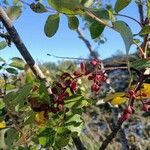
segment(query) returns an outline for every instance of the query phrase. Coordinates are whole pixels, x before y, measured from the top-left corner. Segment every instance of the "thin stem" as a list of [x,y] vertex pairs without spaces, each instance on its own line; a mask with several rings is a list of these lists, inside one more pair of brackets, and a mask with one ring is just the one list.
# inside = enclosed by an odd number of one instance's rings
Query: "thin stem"
[[133,39],[133,42],[137,47],[139,50],[141,54],[141,56],[144,56],[145,54],[142,48],[141,49],[141,45],[140,47]]
[[139,21],[132,17],[122,14],[114,14],[112,15],[121,16],[127,18],[128,18],[134,21],[140,25],[142,28],[142,25]]
[[65,57],[54,55],[49,53],[46,55],[50,56],[60,59],[68,59],[81,60],[88,60],[89,62],[90,59],[81,58],[71,57]]
[[85,10],[85,14],[86,14],[95,20],[104,25],[108,27],[113,29],[113,26],[112,26],[105,21],[97,17],[95,14],[88,10]]
[[78,28],[77,30],[76,30],[78,34],[80,39],[84,42],[88,49],[89,49],[90,53],[91,56],[97,59],[98,57],[95,51],[92,47],[92,46],[89,41],[84,35],[82,31]]
[[123,66],[121,67],[108,67],[101,70],[106,71],[121,69],[128,69],[128,67],[127,66]]

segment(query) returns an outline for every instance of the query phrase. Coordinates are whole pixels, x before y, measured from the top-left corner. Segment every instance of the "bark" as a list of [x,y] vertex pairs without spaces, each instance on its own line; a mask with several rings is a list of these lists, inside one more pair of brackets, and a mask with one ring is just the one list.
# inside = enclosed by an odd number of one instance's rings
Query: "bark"
[[79,137],[73,137],[73,141],[77,149],[78,150],[86,150],[86,149],[83,144]]
[[48,93],[51,94],[51,89],[50,89],[48,81],[47,81],[45,76],[41,70],[35,62],[35,61],[26,47],[19,35],[17,31],[13,25],[11,21],[2,7],[0,7],[0,20],[3,24],[10,36],[11,40],[15,45],[21,54],[23,58],[24,58],[26,62],[29,66],[36,77],[37,78],[42,81],[46,81],[44,82],[46,87],[47,87]]

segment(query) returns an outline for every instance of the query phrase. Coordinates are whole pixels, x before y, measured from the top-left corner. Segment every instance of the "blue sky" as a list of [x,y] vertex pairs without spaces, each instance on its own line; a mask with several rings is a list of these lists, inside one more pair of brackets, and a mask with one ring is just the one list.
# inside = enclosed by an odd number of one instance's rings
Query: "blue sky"
[[[37,14],[33,12],[26,5],[26,9],[24,9],[22,14],[20,18],[14,22],[14,25],[21,37],[23,41],[35,60],[37,60],[41,62],[50,61],[56,62],[58,59],[51,57],[50,57],[45,54],[49,53],[60,56],[75,57],[81,57],[86,58],[89,54],[89,52],[87,48],[83,42],[79,39],[77,33],[73,31],[68,28],[67,19],[64,15],[61,15],[61,17],[59,29],[56,34],[51,38],[46,37],[44,33],[44,25],[49,13],[41,14]],[[105,37],[107,38],[107,42],[106,43],[101,45],[98,49],[98,51],[102,59],[112,56],[112,55],[117,53],[117,50],[122,50],[125,54],[125,47],[122,39],[120,35],[116,32],[108,28],[105,28],[104,33]],[[13,44],[9,49],[9,47],[4,49],[5,50],[0,51],[0,56],[7,59],[18,56],[20,56],[19,52],[18,51]],[[138,18],[138,13],[134,3],[128,6],[126,10],[120,12],[124,14]],[[133,31],[133,33],[138,33],[139,31],[139,27],[136,23],[131,20],[120,17],[123,19],[128,22]],[[97,45],[91,40],[89,32],[86,32],[86,37],[89,39],[94,49]],[[135,48],[137,47],[133,46],[131,48],[131,52],[133,52]]]

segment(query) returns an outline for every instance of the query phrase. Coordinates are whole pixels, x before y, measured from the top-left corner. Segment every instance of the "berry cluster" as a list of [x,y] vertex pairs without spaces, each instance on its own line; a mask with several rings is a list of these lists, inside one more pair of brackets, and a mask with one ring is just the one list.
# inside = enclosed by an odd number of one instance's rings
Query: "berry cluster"
[[[133,90],[129,90],[128,93],[128,97],[130,101],[129,105],[127,106],[123,112],[123,113],[119,119],[118,118],[118,123],[122,123],[126,120],[130,118],[131,114],[135,112],[135,111],[133,107],[134,100],[138,97],[145,97],[148,95],[145,93],[140,93],[142,92],[139,93]],[[150,100],[148,100],[145,102],[144,103],[142,99],[141,98],[142,106],[142,110],[146,112],[149,112],[150,110],[150,105],[149,107],[150,103]]]
[[74,94],[75,94],[78,88],[78,84],[77,83],[78,79],[82,77],[87,76],[89,80],[93,80],[93,84],[91,86],[91,91],[97,94],[100,90],[100,85],[101,87],[102,83],[106,81],[106,77],[104,72],[102,72],[101,63],[99,60],[95,59],[94,59],[87,63],[80,63],[80,69],[73,72],[73,75],[71,75],[68,73],[63,73],[60,78],[60,80],[59,82],[55,82],[52,88],[51,101],[51,111],[54,113],[59,112],[63,110],[64,100],[68,98],[69,96],[68,90],[66,89],[70,89],[71,93]]
[[128,106],[124,109],[123,113],[119,119],[118,118],[118,123],[122,123],[126,120],[130,118],[131,114],[135,112],[133,111],[135,111],[133,107],[129,105],[130,106]]

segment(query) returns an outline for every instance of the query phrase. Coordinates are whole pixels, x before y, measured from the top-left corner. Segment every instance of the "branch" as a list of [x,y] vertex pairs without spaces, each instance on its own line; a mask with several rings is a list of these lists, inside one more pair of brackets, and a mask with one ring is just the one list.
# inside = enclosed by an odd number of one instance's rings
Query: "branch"
[[142,2],[143,1],[139,0],[139,2],[137,2],[137,3],[139,14],[141,24],[145,23],[144,22],[144,11],[143,7]]
[[90,43],[86,38],[81,30],[79,28],[76,30],[78,34],[80,39],[84,42],[88,49],[89,49],[90,53],[91,56],[97,59],[97,55],[94,49],[92,49],[92,47]]
[[[102,144],[99,150],[105,150],[108,145],[116,135],[119,130],[120,130],[122,125],[124,121],[118,121],[117,124],[112,131],[113,132],[109,135],[108,136],[104,142]],[[139,90],[140,90],[141,87],[144,81],[144,80],[148,77],[142,74],[139,78],[139,80],[137,82],[135,89],[134,88],[135,93]],[[131,105],[132,107],[134,103],[134,99],[129,99],[130,102],[131,100]]]
[[49,53],[46,55],[50,56],[60,59],[68,59],[81,60],[88,60],[89,62],[90,59],[81,58],[71,57],[65,57],[54,55]]
[[12,42],[10,35],[6,34],[0,32],[0,36],[1,38],[5,38],[6,42],[7,42],[8,46],[11,46],[11,42]]
[[79,137],[72,137],[74,143],[77,149],[78,150],[86,150],[86,149],[83,144]]
[[122,128],[119,130],[120,140],[122,144],[122,150],[129,150],[129,146],[127,138],[125,132],[123,128]]
[[21,39],[17,31],[13,25],[11,21],[1,6],[0,8],[0,21],[2,22],[10,36],[12,40],[21,54],[23,58],[24,58],[26,62],[29,66],[36,77],[40,80],[45,81],[45,85],[47,88],[49,94],[51,94],[51,89],[50,89],[48,81],[47,81],[45,76],[38,66],[35,62],[35,61],[24,44]]
[[100,148],[98,149],[101,150],[105,150],[108,145],[116,135],[117,133],[121,128],[122,123],[118,123],[113,129],[111,133],[106,139],[105,142],[104,140]]

